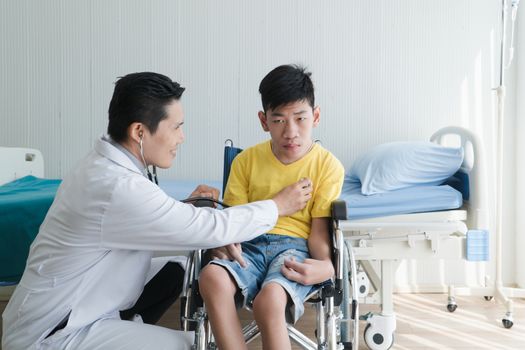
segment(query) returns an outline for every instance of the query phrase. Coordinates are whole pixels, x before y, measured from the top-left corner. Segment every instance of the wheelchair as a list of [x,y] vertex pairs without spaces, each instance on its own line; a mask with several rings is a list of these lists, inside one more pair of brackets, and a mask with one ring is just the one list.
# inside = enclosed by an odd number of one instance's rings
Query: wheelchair
[[[296,329],[292,324],[287,324],[288,333],[291,340],[304,350],[335,350],[358,349],[359,332],[358,293],[358,287],[356,263],[351,246],[345,245],[342,232],[339,228],[339,220],[346,220],[346,203],[342,201],[333,201],[331,213],[332,259],[336,273],[332,280],[323,284],[306,298],[305,303],[314,305],[316,312],[316,320],[315,341],[309,338]],[[205,305],[199,291],[199,277],[201,268],[209,261],[204,251],[198,250],[189,253],[181,298],[181,307],[180,314],[181,328],[185,331],[195,331],[193,350],[213,350],[217,349],[207,316]],[[224,154],[225,164],[223,182],[223,192],[228,179],[230,166],[233,159],[241,150],[230,144],[226,144]],[[224,203],[208,198],[197,197],[183,200],[197,206],[217,206],[227,208]],[[242,329],[244,340],[248,343],[260,335],[256,322],[252,321]]]

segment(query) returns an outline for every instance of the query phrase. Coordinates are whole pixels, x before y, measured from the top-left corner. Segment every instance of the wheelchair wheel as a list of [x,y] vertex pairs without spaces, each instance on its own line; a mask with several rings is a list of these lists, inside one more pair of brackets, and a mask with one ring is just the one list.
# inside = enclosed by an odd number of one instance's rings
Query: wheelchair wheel
[[352,248],[352,246],[345,242],[344,249],[344,268],[345,282],[343,290],[344,299],[343,316],[347,322],[341,326],[341,339],[343,343],[352,344],[355,349],[358,349],[359,345],[359,292],[358,288],[359,284],[357,269],[357,265]]
[[195,265],[194,267],[195,252],[192,252],[189,257],[186,269],[184,288],[181,298],[180,316],[181,324],[181,329],[185,331],[195,331],[197,323],[196,320],[196,313],[203,305],[203,301],[200,295],[199,290],[198,281],[195,277]]
[[196,331],[196,322],[195,317],[198,310],[202,305],[202,300],[197,290],[192,286],[189,294],[186,298],[185,303],[181,300],[181,311],[180,309],[182,328],[184,329],[184,325],[186,322],[186,329],[184,330],[191,331]]

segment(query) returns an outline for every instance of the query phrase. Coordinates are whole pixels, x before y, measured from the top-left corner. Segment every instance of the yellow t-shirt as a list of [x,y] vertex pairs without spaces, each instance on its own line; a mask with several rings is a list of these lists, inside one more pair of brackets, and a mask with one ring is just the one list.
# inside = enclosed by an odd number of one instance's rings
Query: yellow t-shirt
[[229,205],[240,205],[255,201],[270,199],[284,187],[296,182],[305,177],[311,179],[313,187],[312,197],[304,209],[288,217],[279,217],[276,225],[269,233],[299,237],[307,239],[310,233],[312,218],[323,217],[331,217],[331,203],[339,197],[344,179],[344,169],[339,160],[319,144],[314,144],[311,150],[299,160],[289,164],[283,164],[276,158],[271,149],[271,141],[266,141],[243,151],[234,159],[224,196],[224,202]]

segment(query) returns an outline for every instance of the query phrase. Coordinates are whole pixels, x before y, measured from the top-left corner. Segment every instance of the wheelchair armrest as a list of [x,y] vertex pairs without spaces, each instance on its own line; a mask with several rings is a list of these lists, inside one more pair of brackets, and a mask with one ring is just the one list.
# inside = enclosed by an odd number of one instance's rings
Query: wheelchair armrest
[[193,206],[198,207],[214,207],[214,203],[211,201],[206,200],[202,199],[198,199],[193,202],[192,201]]
[[328,298],[333,297],[334,305],[335,306],[340,306],[342,302],[343,296],[343,290],[342,286],[338,287],[332,283],[328,283],[324,285],[323,284],[321,291],[321,297],[323,301],[323,302]]
[[337,229],[339,225],[338,221],[347,219],[347,211],[346,202],[343,200],[336,200],[331,203],[333,225],[331,226],[332,238],[332,260],[335,270],[334,282],[331,287],[324,290],[324,293],[333,297],[335,306],[339,306],[342,302],[343,294],[343,277],[343,264],[345,263],[344,256],[344,239],[341,231]]
[[224,208],[230,207],[226,204],[222,202],[209,197],[191,197],[186,199],[181,200],[181,202],[191,204],[196,207],[215,207],[215,204],[217,204]]
[[332,210],[331,209],[332,215],[332,219],[335,220],[346,220],[347,218],[347,211],[346,202],[343,200],[336,200],[332,202],[331,206]]

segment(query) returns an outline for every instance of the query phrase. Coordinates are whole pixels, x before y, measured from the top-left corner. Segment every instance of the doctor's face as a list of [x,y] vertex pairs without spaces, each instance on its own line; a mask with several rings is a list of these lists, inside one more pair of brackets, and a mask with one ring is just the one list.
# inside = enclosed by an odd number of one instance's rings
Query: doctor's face
[[159,124],[156,131],[153,135],[149,131],[145,131],[147,135],[144,139],[144,152],[147,163],[165,169],[171,167],[173,160],[175,157],[178,146],[184,142],[184,134],[182,128],[184,122],[184,118],[182,106],[180,100],[174,100],[169,104],[165,108],[167,114],[167,118],[163,119]]

